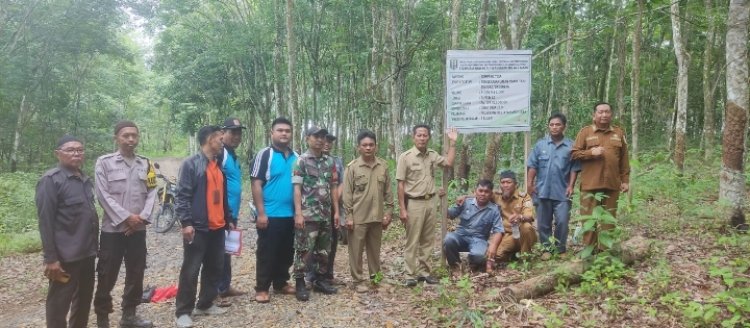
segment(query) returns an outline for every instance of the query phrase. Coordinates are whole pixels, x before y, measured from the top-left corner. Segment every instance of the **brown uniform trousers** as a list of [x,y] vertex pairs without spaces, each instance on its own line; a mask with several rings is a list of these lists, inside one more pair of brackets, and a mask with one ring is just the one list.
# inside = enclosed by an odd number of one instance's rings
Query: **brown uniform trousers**
[[[604,129],[598,128],[594,124],[582,128],[576,138],[572,151],[572,160],[581,160],[582,170],[578,176],[581,183],[581,215],[589,215],[593,212],[593,208],[601,205],[616,217],[617,203],[621,183],[629,183],[629,176],[630,172],[626,136],[621,128],[614,126]],[[607,230],[615,228],[610,224],[601,224],[596,230],[585,233],[583,239],[585,245],[598,244],[598,230]],[[594,156],[591,149],[598,146],[604,147],[604,153],[600,156]],[[607,196],[600,203],[594,199],[592,195],[599,192],[603,193]]]
[[405,259],[407,275],[414,277],[426,276],[430,275],[429,256],[434,246],[435,230],[437,220],[434,200],[437,190],[435,186],[435,172],[439,166],[445,166],[446,159],[433,150],[429,149],[424,153],[420,153],[415,146],[400,155],[397,164],[396,181],[404,181],[404,195],[408,203],[407,207],[408,219],[406,225],[406,238]]
[[[583,191],[581,195],[581,209],[580,211],[581,215],[591,215],[595,206],[602,206],[611,213],[613,217],[616,217],[617,209],[617,203],[620,192],[616,190],[602,190]],[[585,232],[583,236],[583,243],[586,245],[592,245],[598,243],[598,231],[602,231],[614,229],[616,227],[611,224],[600,224],[597,230],[589,231]],[[600,201],[597,201],[594,197],[594,193],[603,193],[606,197]]]
[[[533,224],[533,204],[530,196],[522,192],[516,191],[508,200],[502,199],[502,194],[496,191],[494,195],[494,200],[501,208],[503,225],[505,232],[496,252],[496,257],[498,261],[509,261],[513,255],[519,252],[522,253],[530,252],[534,245],[538,239],[536,230]],[[519,213],[526,217],[532,218],[532,222],[524,222],[519,225],[520,235],[519,239],[512,238],[512,228],[509,219],[509,215],[513,213]]]
[[393,211],[393,198],[391,186],[391,179],[388,173],[388,166],[385,160],[378,158],[372,163],[367,163],[359,157],[347,165],[343,180],[343,205],[346,215],[346,219],[352,221],[354,229],[349,232],[348,243],[350,272],[356,284],[367,279],[362,270],[363,255],[366,251],[369,273],[373,275],[380,271],[380,252],[382,233],[382,224],[385,214]]

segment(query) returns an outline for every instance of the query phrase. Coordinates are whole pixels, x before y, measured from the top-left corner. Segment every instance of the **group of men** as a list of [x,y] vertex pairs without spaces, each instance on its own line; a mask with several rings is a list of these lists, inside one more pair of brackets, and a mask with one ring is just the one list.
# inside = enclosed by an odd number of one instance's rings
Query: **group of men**
[[[571,203],[575,185],[580,175],[580,214],[584,216],[591,215],[595,206],[602,206],[615,217],[619,193],[629,191],[629,168],[626,138],[621,128],[611,125],[612,111],[610,104],[601,102],[594,105],[592,124],[582,128],[574,141],[564,136],[567,119],[563,114],[553,114],[548,120],[548,134],[537,142],[527,160],[526,192],[519,191],[516,175],[513,171],[504,171],[499,174],[500,189],[493,194],[493,182],[488,180],[479,180],[472,197],[461,196],[448,212],[450,218],[461,218],[457,229],[447,234],[443,242],[443,248],[453,276],[461,273],[459,252],[468,252],[468,264],[474,268],[484,268],[488,271],[493,270],[495,261],[506,261],[520,253],[528,253],[539,239],[545,251],[542,255],[543,260],[549,259],[553,253],[566,255]],[[583,244],[603,249],[597,241],[598,231],[613,229],[611,224],[602,224],[584,233]]]
[[[136,308],[141,302],[144,272],[146,265],[146,229],[156,197],[156,178],[149,160],[134,153],[140,137],[138,128],[132,121],[121,121],[114,126],[114,138],[117,145],[117,152],[100,157],[95,164],[95,179],[86,176],[81,169],[83,164],[85,149],[80,139],[67,135],[58,140],[55,150],[58,166],[44,173],[38,182],[35,199],[38,211],[39,227],[43,248],[45,276],[50,280],[46,305],[46,319],[48,327],[86,327],[92,299],[97,317],[97,327],[109,327],[109,314],[113,312],[111,292],[117,280],[121,265],[125,262],[125,287],[123,291],[121,327],[152,328],[152,323],[136,315]],[[101,226],[94,203],[95,195],[103,211]],[[65,319],[70,311],[69,323]],[[97,283],[94,294],[95,274]]]
[[[136,308],[142,301],[144,273],[146,266],[146,231],[156,199],[157,187],[155,167],[148,158],[135,154],[140,138],[139,128],[131,121],[120,121],[113,127],[117,151],[98,158],[95,165],[95,179],[86,176],[82,170],[85,154],[84,143],[79,139],[68,134],[59,139],[54,150],[59,165],[42,175],[37,185],[35,198],[44,258],[44,274],[50,280],[46,305],[47,327],[86,327],[92,300],[99,328],[110,326],[109,315],[114,312],[111,292],[117,281],[121,265],[125,262],[125,276],[120,327],[150,328],[153,324],[137,315]],[[241,189],[241,171],[234,151],[241,141],[242,127],[236,119],[227,119],[223,127],[202,128],[198,136],[202,151],[184,162],[180,180],[180,195],[176,209],[183,220],[183,236],[186,241],[177,302],[178,312],[183,311],[194,301],[198,270],[205,259],[206,269],[204,279],[211,279],[212,288],[203,288],[202,300],[218,294],[230,296],[243,293],[231,287],[231,264],[224,251],[224,228],[235,228],[240,205]],[[101,225],[94,203],[96,198],[103,211]],[[221,239],[220,249],[215,247],[217,239]]]
[[[293,294],[300,302],[309,300],[307,281],[319,293],[334,294],[333,266],[338,230],[345,229],[348,235],[349,267],[356,292],[367,292],[371,281],[380,273],[380,248],[383,231],[390,225],[395,202],[387,162],[377,156],[377,136],[367,129],[356,135],[358,157],[344,167],[340,159],[329,154],[336,137],[316,125],[305,130],[306,151],[299,155],[291,149],[292,123],[281,117],[271,123],[270,145],[256,153],[250,168],[252,198],[257,211],[256,226],[257,232],[255,301],[269,303],[271,286],[276,294]],[[146,258],[145,230],[156,198],[156,180],[150,160],[135,154],[140,132],[133,122],[121,121],[114,128],[118,151],[97,159],[95,183],[81,171],[85,149],[81,140],[67,135],[59,140],[55,149],[59,165],[44,174],[37,185],[36,200],[44,252],[45,274],[50,280],[46,309],[48,327],[66,327],[68,311],[70,327],[86,327],[92,297],[99,327],[109,327],[109,314],[113,312],[111,293],[124,259],[126,270],[120,327],[151,327],[152,323],[137,316],[135,310],[141,299]],[[443,248],[453,273],[459,272],[459,252],[469,252],[469,263],[477,269],[495,270],[495,261],[508,261],[518,253],[529,252],[539,237],[548,251],[565,254],[571,198],[577,178],[581,175],[581,215],[590,214],[595,206],[602,205],[615,215],[618,193],[628,191],[627,147],[622,129],[610,125],[612,112],[608,103],[595,104],[593,124],[582,129],[574,142],[564,136],[566,117],[558,113],[548,119],[549,135],[538,141],[527,161],[526,192],[520,192],[515,172],[501,171],[498,191],[490,180],[479,180],[471,197],[460,197],[448,213],[450,218],[461,218],[457,229],[444,237]],[[201,150],[181,164],[175,210],[182,226],[183,252],[175,311],[177,327],[193,327],[192,316],[224,314],[227,301],[216,298],[245,294],[231,286],[231,259],[225,251],[226,230],[236,229],[242,195],[241,170],[235,151],[242,139],[243,127],[237,119],[228,118],[222,126],[204,126],[196,133]],[[427,147],[432,134],[429,126],[419,124],[412,129],[413,147],[398,156],[395,178],[400,219],[406,230],[405,261],[407,286],[438,283],[430,269],[437,217],[434,199],[441,193],[435,182],[436,170],[454,164],[457,130],[449,129],[446,157]],[[94,205],[95,195],[104,211],[101,227]],[[596,244],[596,231],[588,231],[583,240],[588,244]],[[98,286],[94,297],[94,266],[97,255]],[[363,253],[367,253],[368,276],[363,275]],[[603,200],[590,197],[593,193],[605,193]],[[197,293],[199,273],[201,286]]]

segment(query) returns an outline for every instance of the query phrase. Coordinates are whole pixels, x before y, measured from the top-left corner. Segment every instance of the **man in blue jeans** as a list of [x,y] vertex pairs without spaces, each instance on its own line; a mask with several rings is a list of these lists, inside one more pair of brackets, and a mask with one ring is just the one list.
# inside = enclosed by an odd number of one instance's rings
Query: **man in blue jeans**
[[449,218],[461,218],[456,230],[447,234],[443,242],[443,246],[446,258],[450,268],[452,277],[457,278],[460,273],[460,263],[459,252],[465,251],[469,252],[468,260],[473,269],[480,269],[482,265],[486,263],[485,267],[487,272],[492,272],[497,248],[503,236],[504,228],[502,224],[500,209],[498,205],[490,201],[493,193],[493,184],[490,180],[482,179],[477,184],[473,197],[461,198],[457,201],[458,205],[452,206],[448,211]]
[[[563,114],[555,113],[548,120],[548,135],[537,142],[527,161],[527,194],[531,195],[536,205],[537,227],[542,244],[547,250],[542,256],[542,260],[549,260],[552,251],[562,254],[566,253],[566,248],[571,205],[571,199],[578,173],[581,169],[580,162],[572,160],[571,155],[573,141],[563,135],[568,121]],[[555,222],[554,229],[554,244],[551,240],[553,217]]]
[[[236,150],[242,141],[244,127],[237,118],[227,118],[222,127],[223,133],[222,137],[223,151],[218,155],[217,159],[221,165],[226,179],[228,203],[233,221],[229,223],[230,229],[237,229],[239,210],[241,205],[242,187],[242,176],[240,164],[237,157]],[[231,286],[232,273],[231,266],[231,254],[225,254],[224,259],[224,269],[217,286],[220,298],[216,302],[217,305],[223,307],[232,305],[229,301],[224,299],[225,297],[240,296],[246,293]]]

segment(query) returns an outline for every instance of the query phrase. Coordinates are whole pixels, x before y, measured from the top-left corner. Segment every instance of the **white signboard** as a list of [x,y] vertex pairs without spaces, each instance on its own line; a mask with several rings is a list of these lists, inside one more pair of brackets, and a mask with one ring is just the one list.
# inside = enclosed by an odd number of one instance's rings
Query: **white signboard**
[[456,127],[461,133],[530,131],[531,65],[531,50],[502,51],[496,50],[479,50],[469,51],[449,50],[447,54],[446,71],[447,80],[446,105],[446,120],[448,128]]

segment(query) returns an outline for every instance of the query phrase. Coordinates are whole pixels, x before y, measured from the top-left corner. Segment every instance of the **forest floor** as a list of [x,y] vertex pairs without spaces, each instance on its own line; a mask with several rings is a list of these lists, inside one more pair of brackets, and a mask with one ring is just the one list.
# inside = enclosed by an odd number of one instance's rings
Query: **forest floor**
[[[401,285],[404,274],[403,255],[404,231],[399,223],[394,223],[384,235],[382,254],[384,280],[367,294],[352,291],[346,246],[339,245],[335,268],[336,278],[345,283],[336,295],[311,294],[310,302],[300,303],[291,295],[272,295],[270,304],[259,304],[254,301],[256,230],[246,219],[240,222],[244,242],[241,256],[233,258],[233,286],[249,294],[229,299],[234,303],[225,315],[194,318],[197,327],[460,327],[599,327],[603,324],[612,327],[678,327],[718,323],[715,318],[727,318],[733,315],[723,307],[711,317],[689,320],[689,305],[696,301],[700,310],[706,310],[717,295],[730,289],[713,270],[719,265],[729,265],[742,256],[735,247],[747,241],[746,236],[727,235],[718,219],[674,215],[680,210],[676,204],[645,202],[640,207],[648,209],[648,215],[640,218],[636,215],[625,216],[629,235],[642,235],[657,241],[650,257],[629,268],[603,261],[592,270],[581,285],[569,286],[562,284],[552,293],[542,298],[515,302],[498,297],[501,288],[524,280],[539,273],[547,272],[571,258],[541,261],[537,250],[527,262],[515,262],[495,274],[471,274],[454,283],[445,279],[438,285],[421,285],[410,289]],[[0,260],[0,327],[44,327],[44,306],[47,284],[42,274],[41,253],[8,256]],[[162,287],[176,285],[183,254],[179,231],[177,227],[164,234],[148,231],[148,266],[144,285]],[[174,327],[174,298],[164,302],[144,304],[139,307],[139,313],[154,322],[156,327]],[[113,294],[116,310],[111,318],[115,323],[120,317],[119,306],[124,277],[124,266]],[[159,159],[163,173],[176,174],[178,159]],[[438,263],[439,245],[436,237],[434,264]],[[743,265],[736,277],[750,274]],[[435,268],[436,275],[446,275],[445,269]],[[89,326],[94,326],[95,318],[92,309]],[[243,208],[240,217],[246,217],[247,209]]]

